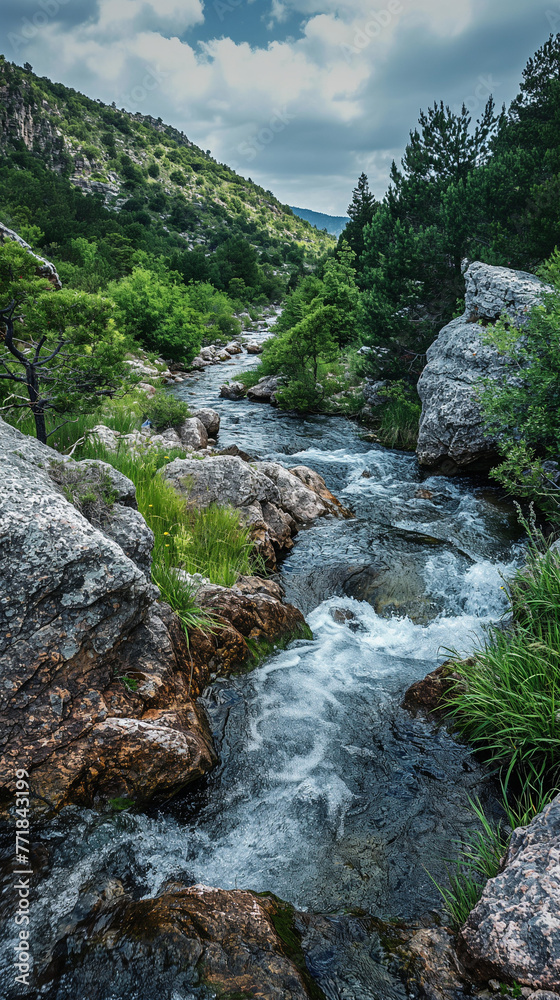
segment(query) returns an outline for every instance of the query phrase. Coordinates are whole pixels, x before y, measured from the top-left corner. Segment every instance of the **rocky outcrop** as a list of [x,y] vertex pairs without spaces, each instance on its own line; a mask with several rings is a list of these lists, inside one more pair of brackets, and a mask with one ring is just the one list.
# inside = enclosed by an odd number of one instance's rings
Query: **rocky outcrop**
[[57,290],[63,288],[58,274],[54,265],[34,252],[27,242],[22,239],[18,234],[4,225],[0,221],[0,245],[6,240],[13,241],[26,250],[37,262],[37,274],[42,277],[46,278],[53,286]]
[[[272,898],[258,896],[249,891],[216,889],[200,884],[185,886],[179,883],[167,883],[155,898],[133,898],[120,881],[107,879],[87,888],[74,910],[59,923],[50,956],[39,976],[41,986],[68,976],[74,989],[89,1000],[105,1000],[114,983],[118,982],[120,996],[147,998],[199,994],[201,988],[221,997],[265,997],[269,1000],[309,1000],[309,977],[294,928],[291,908]],[[286,927],[287,946],[276,929]],[[316,987],[313,996],[321,995]]]
[[[193,505],[204,508],[217,503],[229,505],[239,510],[246,522],[251,526],[252,536],[258,550],[269,568],[274,568],[278,555],[289,550],[299,525],[329,514],[346,517],[348,513],[336,500],[326,489],[324,480],[311,470],[299,466],[299,476],[293,474],[277,463],[243,461],[240,457],[223,455],[199,459],[177,459],[165,467],[164,475],[179,490],[186,494]],[[307,476],[308,485],[303,483],[301,476]]]
[[417,449],[420,465],[439,468],[443,473],[452,474],[462,471],[485,471],[496,461],[495,442],[487,433],[475,393],[481,379],[502,380],[508,377],[506,360],[494,347],[482,341],[479,323],[494,323],[504,312],[520,329],[526,322],[531,308],[540,301],[545,287],[534,275],[476,262],[466,272],[466,294],[464,315],[448,324],[428,351],[426,366],[418,383],[418,392],[422,401],[422,410]]
[[[139,804],[174,793],[210,770],[216,759],[205,715],[193,701],[215,674],[239,667],[253,656],[252,641],[301,633],[306,626],[300,613],[253,580],[240,581],[240,589],[202,588],[200,602],[216,619],[211,632],[193,631],[188,642],[180,622],[148,579],[153,535],[135,507],[134,485],[110,466],[92,461],[73,462],[0,421],[0,461],[3,473],[0,485],[0,808],[13,800],[15,770],[21,768],[29,772],[34,808],[55,811],[70,802],[93,807],[121,797]],[[98,499],[80,505],[80,491],[89,497],[94,487],[101,491]]]
[[560,796],[557,796],[529,825],[514,832],[501,873],[487,883],[482,896],[459,933],[458,951],[463,961],[479,978],[518,983],[528,987],[560,993]]
[[[136,510],[130,508],[133,485],[116,472],[111,493],[117,497],[104,530],[91,523],[65,496],[50,474],[51,464],[62,461],[56,452],[0,422],[1,491],[0,564],[0,646],[2,681],[0,689],[0,782],[7,798],[17,767],[28,771],[35,801],[55,810],[70,801],[90,805],[123,795],[139,802],[167,793],[201,776],[216,760],[204,715],[196,708],[188,694],[188,665],[178,661],[169,632],[158,613],[157,592],[144,573],[151,551],[151,533]],[[64,468],[79,469],[80,463],[65,462]]]

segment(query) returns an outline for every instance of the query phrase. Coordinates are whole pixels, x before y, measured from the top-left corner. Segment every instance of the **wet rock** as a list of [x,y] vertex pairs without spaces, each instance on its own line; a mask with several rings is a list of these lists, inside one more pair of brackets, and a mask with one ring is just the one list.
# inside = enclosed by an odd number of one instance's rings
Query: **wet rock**
[[217,455],[224,456],[232,456],[241,458],[244,461],[249,463],[254,461],[255,459],[236,445],[231,445],[219,451]]
[[496,462],[495,442],[486,432],[484,421],[476,397],[476,389],[482,377],[500,381],[508,378],[507,361],[492,345],[483,342],[478,321],[493,322],[505,311],[513,323],[521,327],[526,322],[530,309],[540,301],[545,287],[535,276],[505,268],[499,268],[477,262],[471,265],[466,273],[466,307],[464,315],[448,324],[427,352],[427,363],[418,383],[418,392],[422,401],[422,411],[417,449],[420,465],[440,468],[443,473],[452,474],[460,470],[483,471]]
[[239,382],[232,381],[221,386],[220,391],[220,397],[235,401],[242,399],[247,395],[247,388]]
[[230,356],[234,356],[242,353],[242,348],[241,344],[237,341],[232,341],[225,345],[225,350]]
[[560,993],[560,796],[557,796],[528,826],[514,831],[501,873],[487,883],[480,900],[459,932],[458,949],[461,959],[474,975],[485,980],[493,977],[501,981],[516,982],[531,988]]
[[329,508],[331,513],[346,518],[351,518],[354,516],[351,511],[344,507],[326,486],[324,479],[318,473],[306,466],[298,466],[289,470],[291,474],[296,476],[306,487],[316,493],[324,502]]
[[309,1000],[306,983],[309,979],[303,959],[299,956],[299,968],[276,931],[275,924],[290,928],[290,941],[297,942],[290,909],[277,901],[257,896],[249,891],[216,889],[200,884],[187,887],[179,883],[167,883],[155,898],[133,899],[120,883],[91,887],[78,901],[75,908],[59,925],[49,962],[40,977],[41,985],[66,977],[81,995],[91,1000],[105,1000],[114,983],[118,981],[120,994],[150,1000],[157,996],[163,997],[192,995],[190,990],[204,987],[223,997],[265,997],[269,1000]]
[[422,996],[429,1000],[454,1000],[458,996],[462,996],[462,991],[469,992],[467,984],[469,979],[457,956],[453,936],[447,929],[430,927],[416,930],[406,943],[405,951],[412,960],[412,982],[422,989]]
[[277,376],[269,376],[260,379],[255,385],[247,390],[247,397],[250,401],[275,404],[275,394],[281,383],[281,379]]
[[196,450],[205,449],[208,445],[208,434],[204,423],[196,415],[185,420],[178,428],[178,433],[182,447],[191,448]]
[[299,610],[274,596],[261,590],[248,594],[235,589],[223,588],[211,585],[200,589],[196,598],[198,605],[212,613],[230,625],[242,636],[253,641],[264,640],[273,641],[291,634],[302,634],[306,629],[305,619]]
[[209,438],[217,438],[220,427],[220,416],[216,410],[209,408],[203,408],[192,412],[191,417],[200,420],[206,429],[207,434]]
[[255,355],[261,354],[263,350],[263,345],[258,342],[250,341],[246,343],[245,348],[248,354]]
[[454,663],[446,663],[441,665],[422,679],[411,685],[404,694],[403,707],[415,715],[420,711],[435,715],[444,713],[446,703],[454,691],[461,682],[461,676],[457,669],[458,665]]

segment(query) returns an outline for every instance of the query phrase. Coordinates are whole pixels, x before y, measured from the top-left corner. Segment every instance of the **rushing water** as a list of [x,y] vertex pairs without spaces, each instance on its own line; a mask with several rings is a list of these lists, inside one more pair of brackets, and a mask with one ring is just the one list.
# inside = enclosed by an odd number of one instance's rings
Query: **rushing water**
[[[46,949],[58,920],[72,909],[82,887],[99,874],[120,878],[138,895],[152,895],[171,877],[225,887],[272,891],[303,910],[332,914],[363,913],[387,919],[422,920],[439,908],[439,897],[429,874],[445,880],[444,859],[454,856],[456,842],[473,823],[469,800],[478,796],[491,812],[496,806],[491,784],[471,754],[442,728],[408,715],[400,706],[405,689],[444,659],[449,648],[468,653],[487,624],[504,611],[502,580],[520,556],[514,519],[497,492],[468,480],[424,476],[412,455],[390,451],[363,440],[358,427],[342,418],[293,418],[264,405],[219,400],[219,384],[256,360],[244,355],[188,379],[178,393],[194,405],[215,406],[221,413],[220,445],[236,444],[252,455],[317,469],[340,500],[355,512],[354,520],[325,519],[302,531],[280,574],[289,598],[305,611],[315,639],[295,642],[250,674],[217,681],[203,698],[220,752],[220,765],[197,788],[167,807],[144,815],[99,816],[85,810],[67,809],[43,835],[44,877],[35,911],[36,947]],[[375,937],[357,917],[332,917],[330,942],[316,933],[308,949],[308,964],[331,1000],[390,1000],[404,996],[402,985],[390,976]],[[107,1000],[136,1000],[119,993],[118,984],[107,982]],[[56,998],[79,998],[72,983],[62,983]],[[148,984],[137,1000],[155,1000]]]

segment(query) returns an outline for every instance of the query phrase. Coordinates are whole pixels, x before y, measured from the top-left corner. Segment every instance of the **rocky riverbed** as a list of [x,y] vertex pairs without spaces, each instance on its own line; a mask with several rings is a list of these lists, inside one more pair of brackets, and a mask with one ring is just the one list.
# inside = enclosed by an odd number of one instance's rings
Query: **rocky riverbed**
[[[55,1000],[190,1000],[243,997],[403,1000],[407,996],[451,1000],[486,991],[499,966],[474,967],[465,952],[458,957],[442,921],[440,899],[431,877],[443,882],[458,839],[475,824],[469,800],[479,796],[489,815],[499,815],[495,786],[469,750],[422,713],[414,719],[401,705],[406,690],[444,660],[449,647],[468,655],[486,623],[497,619],[506,605],[500,579],[523,557],[514,513],[497,491],[469,478],[445,479],[420,471],[414,457],[362,441],[355,425],[338,417],[295,418],[246,399],[231,401],[218,395],[224,379],[256,363],[244,352],[187,378],[174,389],[196,410],[213,409],[220,415],[219,451],[239,450],[226,489],[263,476],[277,492],[253,498],[286,514],[290,491],[306,488],[316,517],[301,516],[288,557],[275,549],[277,572],[271,581],[243,580],[232,590],[201,586],[198,600],[223,618],[217,633],[186,642],[173,615],[161,606],[144,573],[148,548],[127,482],[119,482],[120,532],[89,523],[57,492],[44,451],[6,431],[4,461],[11,530],[4,638],[12,666],[4,696],[7,789],[21,751],[36,777],[49,820],[38,811],[33,815],[31,924],[35,987],[27,996]],[[12,824],[5,825],[2,974],[8,1000],[23,994],[11,988],[13,964]],[[209,454],[168,467],[171,481],[191,478],[193,461],[208,474],[218,456]],[[277,644],[259,668],[242,672],[259,637]],[[520,880],[535,857],[532,833],[514,851]],[[129,517],[137,532],[124,551],[121,519]],[[312,631],[284,646],[279,640],[302,626],[305,617]],[[499,912],[489,895],[481,920]],[[508,956],[519,983],[519,948]],[[77,538],[80,554],[69,558],[69,538]],[[554,825],[554,813],[543,821],[541,834]],[[554,988],[554,965],[543,987]],[[140,681],[131,691],[121,677]],[[472,950],[476,927],[464,945]]]

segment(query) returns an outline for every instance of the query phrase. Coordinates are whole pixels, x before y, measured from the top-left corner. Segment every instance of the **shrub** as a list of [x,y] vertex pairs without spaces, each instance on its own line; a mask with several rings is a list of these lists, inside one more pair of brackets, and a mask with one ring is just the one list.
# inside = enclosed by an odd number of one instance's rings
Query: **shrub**
[[417,445],[419,421],[421,413],[421,406],[415,390],[403,382],[395,382],[380,393],[386,401],[381,408],[379,431],[378,432],[381,443],[389,448],[400,448],[406,450],[414,450]]
[[189,409],[186,403],[160,388],[144,405],[144,417],[150,421],[155,430],[159,432],[182,423],[189,415]]

